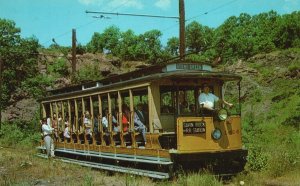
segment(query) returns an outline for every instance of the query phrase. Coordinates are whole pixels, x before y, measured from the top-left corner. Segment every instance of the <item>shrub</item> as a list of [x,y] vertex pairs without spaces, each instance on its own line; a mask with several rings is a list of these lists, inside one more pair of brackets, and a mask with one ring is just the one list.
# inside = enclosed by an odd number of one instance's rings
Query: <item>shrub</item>
[[208,174],[210,173],[203,172],[205,173],[199,173],[184,175],[180,177],[178,181],[179,185],[187,185],[185,186],[194,185],[206,185],[215,186],[219,186],[223,185],[222,183],[218,181],[218,180],[215,176]]
[[24,148],[33,146],[39,142],[41,138],[40,133],[33,127],[24,128],[24,126],[29,126],[19,121],[17,121],[13,123],[3,123],[0,133],[0,144],[4,146],[15,147],[19,147]]
[[23,140],[24,136],[24,134],[16,124],[11,124],[4,123],[6,124],[2,125],[2,131],[1,129],[0,134],[1,138],[0,141],[2,145],[10,146],[14,146],[19,143],[19,142]]
[[248,147],[247,165],[248,169],[250,169],[252,171],[259,171],[267,167],[267,162],[268,158],[266,152],[265,154],[261,147],[253,146],[252,147]]

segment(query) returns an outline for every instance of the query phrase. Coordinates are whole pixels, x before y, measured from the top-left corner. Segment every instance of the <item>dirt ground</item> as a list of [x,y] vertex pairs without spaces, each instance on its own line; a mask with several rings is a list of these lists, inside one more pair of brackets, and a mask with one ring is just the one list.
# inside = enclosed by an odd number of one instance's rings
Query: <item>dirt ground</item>
[[36,185],[40,186],[69,185],[95,185],[114,186],[131,185],[155,185],[149,178],[136,177],[129,175],[110,173],[106,171],[95,170],[75,165],[64,163],[57,159],[49,159],[49,160],[37,157],[34,150],[19,150],[17,149],[0,147],[0,185]]
[[[8,148],[0,146],[0,185],[27,185],[46,186],[69,185],[95,185],[112,186],[135,185],[137,186],[141,185],[145,186],[164,185],[180,185],[184,184],[189,185],[197,185],[196,181],[188,181],[193,179],[194,175],[188,176],[184,179],[180,178],[167,181],[159,181],[144,177],[109,172],[87,168],[63,162],[56,158],[50,159],[45,159],[35,156],[36,152],[34,148],[30,149]],[[229,186],[240,185],[255,185],[278,186],[295,186],[300,185],[299,171],[295,171],[286,175],[287,176],[276,178],[271,178],[258,173],[250,173],[246,175],[239,175],[230,180],[217,182],[217,185],[225,185]]]

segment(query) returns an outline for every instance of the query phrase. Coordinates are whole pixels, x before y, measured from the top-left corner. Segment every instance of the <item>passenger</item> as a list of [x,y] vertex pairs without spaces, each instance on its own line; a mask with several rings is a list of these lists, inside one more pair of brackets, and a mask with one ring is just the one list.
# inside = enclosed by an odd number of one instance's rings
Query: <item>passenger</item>
[[127,132],[129,127],[130,121],[129,123],[130,119],[130,109],[126,106],[128,105],[123,104],[125,105],[122,105],[122,118],[123,132]]
[[54,148],[52,136],[52,132],[54,131],[54,127],[53,129],[50,125],[47,124],[47,119],[45,118],[43,118],[40,122],[42,126],[42,129],[43,137],[46,149],[47,156],[48,158],[51,157],[55,157],[54,154]]
[[52,122],[52,128],[54,128],[54,137],[57,142],[58,138],[58,123],[56,113],[53,113]]
[[102,123],[103,129],[104,132],[108,132],[108,110],[106,107],[103,111]]
[[58,124],[58,128],[59,132],[63,130],[63,121],[61,112],[59,112],[58,115],[58,120],[57,118]]
[[185,100],[181,103],[180,108],[181,113],[188,113],[189,111],[188,106],[188,102]]
[[69,123],[68,118],[66,118],[64,124],[65,122],[64,136],[67,140],[69,142],[71,137],[70,134]]
[[196,109],[195,104],[192,104],[189,106],[190,112],[195,113]]
[[165,105],[166,106],[162,106],[161,112],[164,113],[170,113],[169,107]]
[[98,118],[99,114],[97,113],[96,112],[94,119],[94,129],[93,130],[95,135],[98,135],[99,131],[98,130],[99,123]]
[[214,110],[214,103],[220,101],[225,104],[232,108],[233,104],[229,103],[224,100],[219,99],[217,96],[211,93],[210,94],[210,89],[208,85],[209,84],[203,84],[203,92],[199,95],[198,99],[200,106],[208,110]]
[[143,139],[146,144],[146,130],[147,130],[145,125],[146,121],[146,116],[143,112],[142,107],[143,109],[143,105],[138,103],[137,108],[134,113],[134,122],[135,130],[141,133],[142,133]]
[[112,118],[113,131],[117,133],[120,132],[118,120],[118,116],[119,116],[118,112],[118,108],[115,108],[114,111]]
[[86,135],[90,135],[90,137],[92,137],[92,133],[91,129],[92,125],[91,123],[89,111],[86,111],[84,115],[84,119],[85,133]]
[[[52,120],[50,115],[47,115],[46,123],[48,126],[48,127],[52,128]],[[51,148],[51,156],[55,157],[54,156],[54,144],[52,139]]]

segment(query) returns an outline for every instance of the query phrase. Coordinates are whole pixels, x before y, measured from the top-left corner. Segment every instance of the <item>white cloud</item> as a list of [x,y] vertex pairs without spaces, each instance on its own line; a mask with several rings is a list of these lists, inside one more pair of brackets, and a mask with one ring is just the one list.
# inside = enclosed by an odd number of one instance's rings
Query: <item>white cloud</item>
[[92,5],[101,6],[107,8],[113,9],[115,8],[117,9],[121,7],[130,7],[138,9],[142,9],[144,6],[141,0],[78,0],[78,2],[84,5]]
[[112,0],[109,2],[109,6],[113,8],[124,7],[130,7],[138,9],[142,9],[144,6],[140,0]]
[[165,10],[169,8],[171,4],[171,0],[158,0],[155,4],[156,7],[160,8]]
[[86,5],[97,5],[101,4],[104,0],[78,0],[79,2],[80,3]]
[[299,5],[299,0],[284,0],[284,4],[283,9],[287,12],[285,13],[289,13],[295,8],[293,7],[298,7]]

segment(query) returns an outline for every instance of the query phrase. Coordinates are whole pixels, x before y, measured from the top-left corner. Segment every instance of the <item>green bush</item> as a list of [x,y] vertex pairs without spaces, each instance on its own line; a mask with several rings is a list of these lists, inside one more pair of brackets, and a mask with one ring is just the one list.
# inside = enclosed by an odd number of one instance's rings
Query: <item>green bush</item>
[[21,122],[17,121],[13,123],[2,123],[2,125],[0,133],[0,144],[4,146],[15,147],[24,147],[24,148],[33,146],[39,142],[41,138],[40,133],[35,129],[30,127],[26,128],[23,127],[28,125]]
[[215,176],[208,174],[210,173],[203,172],[205,173],[197,173],[184,175],[180,177],[179,177],[178,181],[177,181],[179,185],[190,186],[188,185],[199,186],[205,185],[216,186],[221,186],[223,185],[222,182],[218,181],[218,180]]
[[40,74],[36,76],[28,79],[22,82],[21,85],[21,89],[24,91],[29,93],[31,97],[39,98],[45,94],[46,87],[50,86],[53,84],[54,78],[51,78],[51,76],[48,76]]
[[75,78],[77,82],[86,81],[94,80],[98,80],[102,78],[102,76],[98,66],[98,64],[94,64],[96,63],[89,65],[85,65],[83,68],[79,69],[77,74],[76,78]]
[[3,125],[2,126],[2,130],[1,128],[0,134],[1,138],[0,141],[2,145],[11,146],[13,146],[17,144],[24,139],[24,134],[19,128],[16,124],[5,124]]
[[247,168],[252,171],[259,171],[265,169],[267,165],[268,158],[267,154],[263,151],[261,147],[253,146],[252,147],[248,147],[247,165]]
[[63,58],[60,58],[56,59],[53,63],[49,65],[47,69],[48,73],[53,75],[55,76],[62,77],[60,76],[66,77],[70,74],[68,70],[67,61],[67,60]]

